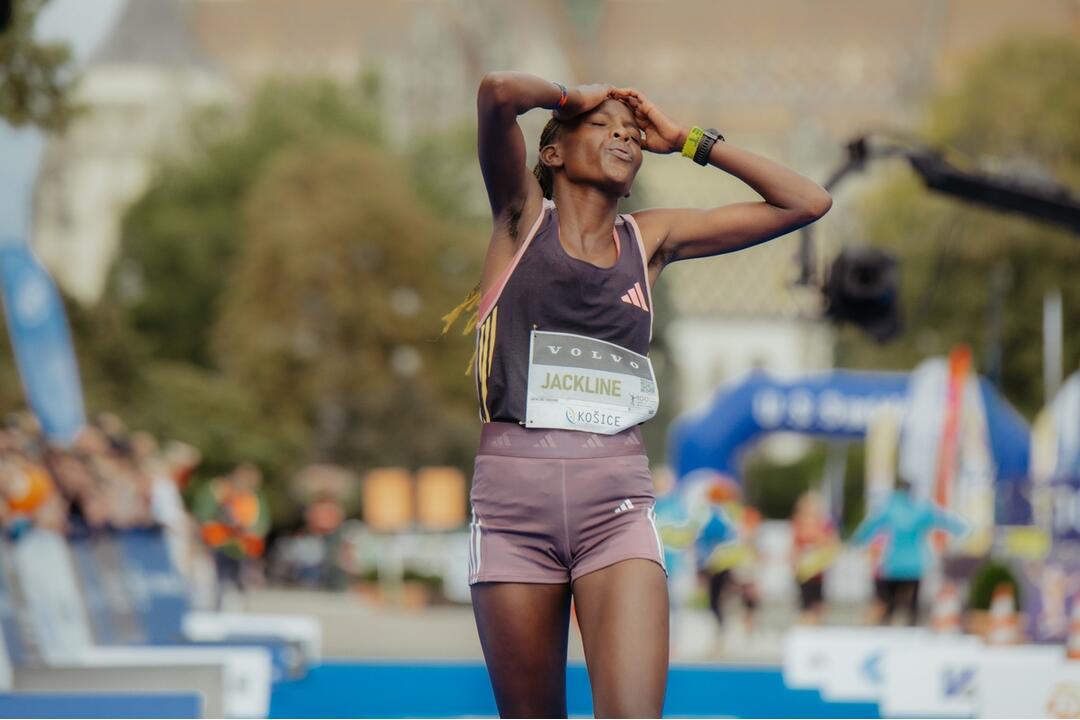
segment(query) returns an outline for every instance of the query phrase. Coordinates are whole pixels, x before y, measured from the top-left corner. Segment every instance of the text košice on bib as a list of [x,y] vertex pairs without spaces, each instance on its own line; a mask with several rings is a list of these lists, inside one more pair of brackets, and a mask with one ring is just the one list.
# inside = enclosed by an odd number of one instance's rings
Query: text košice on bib
[[649,358],[612,343],[574,334],[533,330],[531,336],[529,372],[526,402],[525,427],[579,430],[603,434],[615,434],[651,418],[657,413],[659,401],[653,369]]

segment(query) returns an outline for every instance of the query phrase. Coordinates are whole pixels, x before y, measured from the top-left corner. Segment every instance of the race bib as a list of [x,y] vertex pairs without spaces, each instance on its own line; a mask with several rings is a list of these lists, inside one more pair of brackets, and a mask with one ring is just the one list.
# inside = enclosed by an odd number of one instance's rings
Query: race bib
[[656,414],[659,401],[652,365],[648,357],[635,353],[615,344],[575,334],[533,330],[531,337],[525,427],[579,430],[602,434],[615,434],[651,418]]

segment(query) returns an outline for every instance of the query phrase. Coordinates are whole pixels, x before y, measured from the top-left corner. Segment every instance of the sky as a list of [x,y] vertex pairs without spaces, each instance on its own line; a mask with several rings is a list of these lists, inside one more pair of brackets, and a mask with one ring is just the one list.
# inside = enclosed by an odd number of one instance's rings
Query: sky
[[[45,141],[44,135],[36,129],[15,129],[0,120],[0,242],[25,242],[29,233],[33,186]],[[39,38],[47,40],[62,40],[70,43],[77,63],[83,64],[104,37],[123,4],[123,0],[53,0],[45,8],[38,20],[36,33]]]

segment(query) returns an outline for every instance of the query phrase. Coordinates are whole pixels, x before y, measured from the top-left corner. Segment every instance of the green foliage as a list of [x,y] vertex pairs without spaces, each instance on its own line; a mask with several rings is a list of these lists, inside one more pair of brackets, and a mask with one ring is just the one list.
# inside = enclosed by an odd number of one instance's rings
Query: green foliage
[[378,145],[381,135],[374,113],[362,96],[352,95],[328,80],[274,81],[263,87],[239,117],[220,108],[205,112],[194,121],[192,145],[183,156],[165,159],[149,189],[125,217],[120,258],[109,282],[108,301],[123,304],[134,327],[147,342],[154,356],[210,366],[209,327],[229,275],[241,232],[242,219],[240,212],[245,195],[277,152],[315,138],[344,137]]
[[971,160],[986,155],[1002,158],[1030,158],[1042,165],[1061,182],[1075,189],[1080,188],[1080,92],[1076,80],[1080,67],[1080,43],[1073,37],[1061,35],[1016,38],[1003,43],[978,57],[969,67],[962,81],[954,91],[939,98],[934,105],[926,130],[929,140]]
[[[770,460],[760,451],[751,449],[743,463],[742,469],[748,502],[769,519],[789,519],[800,495],[813,488],[821,492],[829,445],[825,442],[815,442],[804,456],[791,463],[778,463]],[[843,532],[850,532],[862,519],[864,512],[864,447],[859,443],[847,443],[841,448],[846,455],[842,508],[838,524]]]
[[4,332],[0,333],[0,406],[8,411],[12,409],[22,407],[25,403],[25,397],[16,365],[12,348],[10,342],[10,336],[6,321]]
[[865,496],[865,445],[861,443],[851,443],[848,447],[847,465],[844,479],[843,502],[843,509],[839,524],[841,535],[846,537],[853,532],[866,515]]
[[[450,463],[469,469],[476,432],[475,392],[462,370],[471,350],[469,337],[438,338],[438,316],[464,292],[477,274],[484,238],[454,201],[474,163],[472,129],[418,141],[403,159],[385,149],[377,118],[378,76],[369,72],[354,89],[319,79],[274,81],[262,88],[241,112],[214,108],[193,118],[190,142],[181,156],[163,157],[149,189],[125,217],[121,250],[104,301],[95,308],[70,307],[90,410],[116,410],[134,426],[189,442],[204,451],[203,479],[252,459],[263,469],[276,525],[294,519],[285,486],[295,469],[315,459],[339,461],[357,470],[372,464]],[[407,370],[419,357],[421,372],[405,377],[390,370],[395,363]]]
[[92,411],[116,411],[127,407],[131,399],[132,389],[142,382],[142,368],[149,359],[143,340],[127,323],[123,313],[116,307],[103,303],[93,307],[84,307],[65,295],[63,300],[77,354],[87,407]]
[[69,97],[74,78],[70,48],[66,44],[38,42],[33,37],[34,23],[48,0],[13,0],[12,24],[0,34],[0,118],[14,126],[33,125],[52,130],[62,130],[74,114],[75,109]]
[[[982,209],[930,192],[907,169],[895,171],[865,196],[860,213],[864,240],[896,252],[902,260],[901,295],[907,326],[902,339],[886,347],[877,346],[846,327],[839,334],[838,359],[847,366],[907,370],[927,356],[944,354],[957,343],[968,343],[977,353],[988,354],[992,336],[990,311],[995,274],[1005,281],[1002,386],[1006,395],[1024,412],[1032,415],[1042,404],[1041,316],[1044,293],[1055,288],[1062,290],[1066,329],[1080,327],[1080,240],[1075,235],[1029,219]],[[1080,42],[1063,38],[1011,40],[977,59],[956,89],[933,102],[923,134],[932,143],[949,149],[951,160],[958,165],[996,171],[1015,166],[1040,168],[1080,194],[1080,85],[1073,79],[1080,75]],[[1065,372],[1080,362],[1080,334],[1065,332]]]
[[[487,199],[480,184],[476,156],[476,128],[474,123],[468,123],[413,140],[408,159],[409,180],[419,200],[441,217],[457,222],[469,223],[486,232],[490,226]],[[472,208],[468,201],[471,196],[480,199]]]
[[440,311],[466,290],[472,274],[446,272],[445,263],[459,253],[464,239],[424,210],[398,163],[373,148],[343,139],[305,146],[280,154],[252,190],[244,209],[244,244],[215,329],[215,355],[231,377],[254,390],[267,417],[286,419],[313,428],[312,446],[316,459],[360,465],[389,463],[411,465],[462,460],[475,440],[474,391],[457,363],[442,360],[445,353],[456,346],[458,357],[468,357],[468,338],[438,341]]
[[743,468],[748,503],[759,510],[764,517],[771,519],[785,519],[791,516],[797,498],[804,492],[819,485],[825,463],[825,447],[821,445],[815,447],[802,458],[793,463],[781,464],[769,461],[762,452],[752,452],[744,463]]
[[1017,607],[1021,607],[1021,588],[1015,576],[1008,566],[994,561],[986,561],[975,573],[971,580],[968,602],[968,608],[974,610],[989,610],[995,588],[1002,583],[1006,583],[1012,586]]

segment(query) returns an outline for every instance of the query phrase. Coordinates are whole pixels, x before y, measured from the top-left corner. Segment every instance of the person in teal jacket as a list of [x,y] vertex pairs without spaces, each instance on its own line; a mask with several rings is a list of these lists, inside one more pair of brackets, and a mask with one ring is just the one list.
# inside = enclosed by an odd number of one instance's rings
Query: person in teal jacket
[[866,544],[876,537],[882,536],[885,542],[880,564],[877,597],[883,608],[881,624],[890,624],[901,596],[906,599],[909,613],[908,624],[915,625],[918,619],[918,589],[929,560],[928,538],[933,530],[940,529],[955,535],[962,535],[967,529],[962,520],[927,501],[912,497],[910,481],[899,479],[895,490],[879,510],[865,518],[852,537],[852,542],[858,545]]

